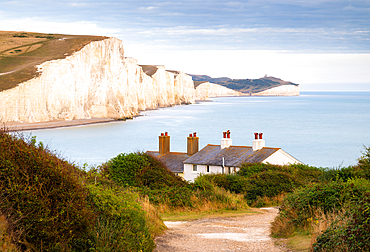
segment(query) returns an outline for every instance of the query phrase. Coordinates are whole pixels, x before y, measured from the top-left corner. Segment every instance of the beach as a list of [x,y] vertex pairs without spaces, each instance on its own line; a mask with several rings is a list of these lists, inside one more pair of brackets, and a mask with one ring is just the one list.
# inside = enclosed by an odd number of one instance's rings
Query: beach
[[68,127],[84,125],[102,123],[108,123],[117,122],[117,120],[108,118],[93,118],[89,119],[85,119],[67,120],[55,120],[44,122],[29,123],[27,122],[21,123],[23,122],[8,122],[2,123],[2,126],[11,131],[19,131],[32,130],[47,129],[64,127]]

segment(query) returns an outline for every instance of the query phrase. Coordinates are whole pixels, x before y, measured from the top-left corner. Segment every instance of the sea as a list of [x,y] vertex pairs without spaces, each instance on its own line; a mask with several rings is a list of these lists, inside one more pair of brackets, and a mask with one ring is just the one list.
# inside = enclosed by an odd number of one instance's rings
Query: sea
[[208,144],[221,144],[222,132],[230,130],[233,145],[242,146],[251,146],[255,132],[262,133],[267,147],[274,147],[281,148],[305,164],[320,167],[338,168],[356,164],[366,147],[370,147],[370,92],[301,92],[301,96],[261,97],[252,96],[236,97],[219,97],[189,105],[182,105],[141,112],[139,116],[130,120],[99,124],[52,129],[36,130],[24,132],[31,135],[62,157],[78,165],[92,167],[107,161],[121,153],[126,153],[149,150],[158,151],[158,137],[161,133],[168,132],[171,141],[170,145],[171,151],[186,152],[187,144],[187,136],[191,133],[196,132],[199,139],[199,147],[202,148]]

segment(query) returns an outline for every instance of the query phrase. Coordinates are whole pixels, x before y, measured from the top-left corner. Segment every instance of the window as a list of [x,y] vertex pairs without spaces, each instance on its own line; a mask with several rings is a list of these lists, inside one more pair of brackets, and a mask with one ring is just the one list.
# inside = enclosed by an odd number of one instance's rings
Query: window
[[197,165],[192,165],[192,171],[195,172],[197,171]]
[[207,165],[206,168],[206,172],[209,173],[210,171],[209,165]]

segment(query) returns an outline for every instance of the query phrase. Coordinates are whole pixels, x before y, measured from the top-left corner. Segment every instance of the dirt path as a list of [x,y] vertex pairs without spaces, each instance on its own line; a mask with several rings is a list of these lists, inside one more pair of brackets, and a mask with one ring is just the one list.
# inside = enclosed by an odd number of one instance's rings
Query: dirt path
[[270,224],[276,216],[278,211],[276,208],[262,208],[261,214],[246,215],[241,217],[229,218],[207,218],[194,221],[180,222],[164,222],[168,228],[165,234],[156,238],[157,247],[154,251],[160,252],[187,251],[191,252],[222,251],[267,251],[271,252],[284,251],[288,250],[283,247],[275,245],[275,240],[269,236],[270,232]]

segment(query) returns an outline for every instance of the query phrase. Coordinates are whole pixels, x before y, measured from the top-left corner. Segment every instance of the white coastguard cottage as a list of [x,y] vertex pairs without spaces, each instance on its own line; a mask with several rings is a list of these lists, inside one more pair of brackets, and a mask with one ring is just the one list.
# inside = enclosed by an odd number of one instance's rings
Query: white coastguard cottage
[[230,136],[230,131],[224,132],[221,141],[221,145],[215,145],[209,144],[198,152],[199,139],[195,134],[190,134],[187,140],[187,153],[174,152],[170,152],[170,139],[167,133],[163,134],[159,137],[159,152],[147,151],[148,154],[159,159],[169,170],[189,181],[193,181],[200,173],[205,174],[225,173],[230,174],[238,171],[240,166],[245,163],[267,163],[279,165],[292,164],[296,163],[303,164],[280,148],[265,147],[265,142],[262,138],[262,133],[255,133],[255,138],[252,143],[252,146],[233,146]]

